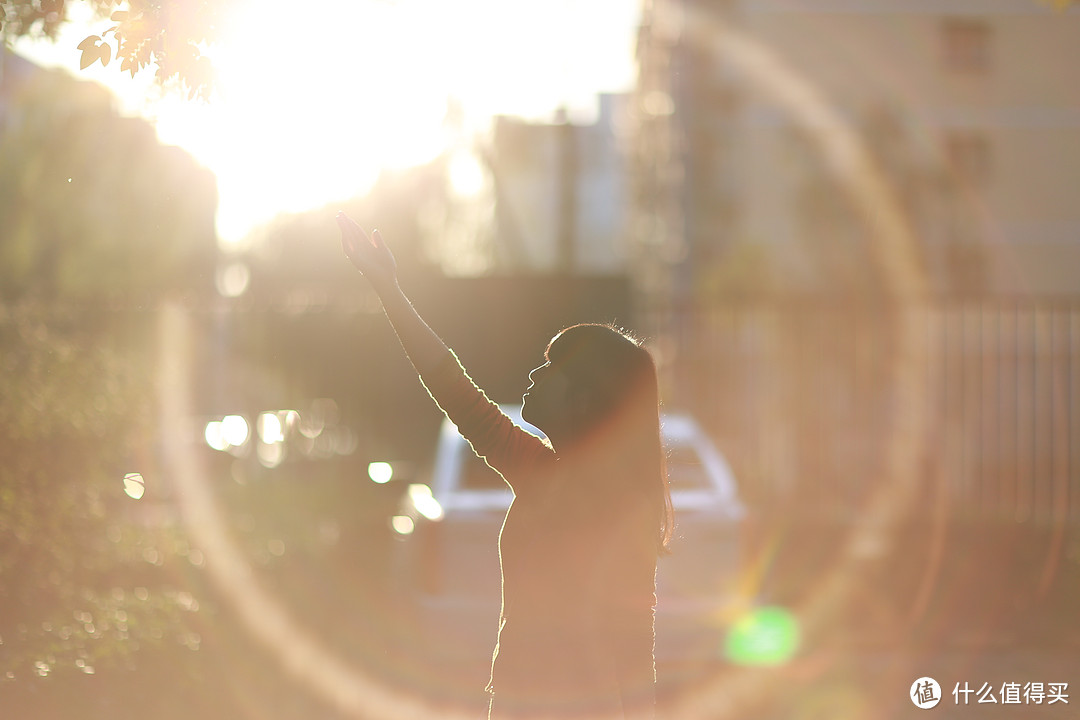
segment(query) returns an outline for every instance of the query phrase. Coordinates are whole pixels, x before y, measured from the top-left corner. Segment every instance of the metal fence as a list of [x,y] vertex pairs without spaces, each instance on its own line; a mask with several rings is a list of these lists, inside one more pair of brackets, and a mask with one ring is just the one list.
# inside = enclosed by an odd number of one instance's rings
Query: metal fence
[[[900,362],[896,308],[848,303],[781,301],[721,306],[677,314],[663,374],[668,403],[691,410],[708,427],[731,462],[747,500],[759,507],[791,506],[812,513],[848,515],[858,511],[884,480],[881,461],[888,443],[895,401],[890,399],[893,363]],[[925,391],[926,477],[917,479],[948,500],[950,516],[1038,524],[1080,520],[1080,299],[941,300],[906,308],[922,335],[909,362],[917,362]]]

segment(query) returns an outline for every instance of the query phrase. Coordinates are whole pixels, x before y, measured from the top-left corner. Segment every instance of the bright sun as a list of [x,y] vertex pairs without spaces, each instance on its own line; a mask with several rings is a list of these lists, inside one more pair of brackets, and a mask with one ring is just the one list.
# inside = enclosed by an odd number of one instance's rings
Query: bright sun
[[171,98],[169,112],[158,112],[158,130],[165,141],[174,136],[216,172],[223,201],[218,216],[219,236],[224,244],[242,241],[251,225],[283,211],[297,211],[355,195],[370,186],[380,168],[411,165],[434,157],[443,147],[441,127],[448,90],[436,74],[423,72],[427,59],[410,49],[395,8],[382,2],[336,2],[332,18],[308,19],[290,2],[237,3],[221,43],[210,50],[218,73],[215,96],[207,106]]
[[[453,98],[465,109],[468,130],[483,130],[485,120],[497,112],[542,118],[561,105],[592,108],[596,92],[627,90],[633,82],[632,47],[638,0],[528,2],[519,0],[328,0],[308,5],[289,0],[235,0],[229,3],[219,42],[208,49],[218,73],[214,97],[206,104],[156,92],[149,81],[152,70],[144,70],[133,80],[113,67],[95,66],[80,74],[105,83],[121,96],[121,105],[151,117],[163,142],[182,146],[217,175],[219,189],[218,234],[223,247],[240,247],[252,228],[279,213],[300,211],[356,196],[368,190],[381,169],[406,167],[433,158],[453,141],[443,124],[448,99]],[[101,30],[77,17],[72,6],[72,25],[50,51],[29,53],[35,59],[52,56],[54,63],[77,68],[77,44],[84,35]]]

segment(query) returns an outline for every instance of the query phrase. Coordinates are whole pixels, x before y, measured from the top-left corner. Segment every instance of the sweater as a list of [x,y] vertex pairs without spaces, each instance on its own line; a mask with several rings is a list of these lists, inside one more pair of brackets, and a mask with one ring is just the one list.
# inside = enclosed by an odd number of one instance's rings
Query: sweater
[[655,672],[653,658],[656,560],[655,521],[646,502],[618,489],[617,456],[586,452],[572,458],[560,457],[547,442],[516,425],[473,382],[452,352],[439,365],[420,376],[427,391],[480,457],[506,480],[515,495],[498,536],[502,583],[502,608],[488,691],[492,694],[491,717],[641,716],[651,714],[654,699]]

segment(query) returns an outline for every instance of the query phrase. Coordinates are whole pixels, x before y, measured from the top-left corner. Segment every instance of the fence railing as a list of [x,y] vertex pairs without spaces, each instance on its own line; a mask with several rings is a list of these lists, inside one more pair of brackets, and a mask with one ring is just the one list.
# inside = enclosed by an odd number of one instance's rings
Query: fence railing
[[882,467],[897,404],[891,392],[896,362],[916,362],[925,394],[920,404],[926,440],[925,477],[916,479],[948,502],[950,516],[1040,523],[1080,520],[1080,300],[997,299],[976,301],[933,301],[902,309],[921,337],[903,349],[896,308],[813,302],[777,302],[722,306],[676,314],[664,382],[669,403],[691,410],[709,428],[734,467],[744,495],[757,506],[796,506],[811,512],[848,514],[857,512],[886,479]]

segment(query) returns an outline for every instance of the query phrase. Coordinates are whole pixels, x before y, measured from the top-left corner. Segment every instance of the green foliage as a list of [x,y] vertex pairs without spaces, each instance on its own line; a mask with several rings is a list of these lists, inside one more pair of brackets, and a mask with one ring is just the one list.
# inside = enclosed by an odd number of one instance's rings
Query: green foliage
[[[213,86],[213,66],[201,49],[214,40],[221,3],[204,0],[161,2],[153,0],[129,0],[127,10],[116,11],[114,0],[84,0],[92,6],[104,29],[98,34],[88,36],[77,46],[82,52],[81,65],[83,69],[99,61],[106,66],[114,59],[119,61],[120,71],[133,74],[147,66],[157,66],[156,77],[161,84],[176,80],[192,97],[208,98]],[[0,20],[10,36],[43,36],[55,39],[59,28],[67,19],[68,4],[62,0],[2,0]]]
[[2,28],[9,34],[19,37],[25,35],[40,35],[51,39],[55,39],[62,24],[66,19],[66,6],[64,0],[4,0],[0,5],[4,12]]
[[[56,671],[91,673],[119,663],[130,665],[139,649],[163,643],[192,645],[197,639],[188,628],[197,597],[165,580],[164,567],[191,567],[178,533],[165,525],[140,523],[140,515],[161,491],[161,475],[154,465],[151,416],[155,409],[146,400],[151,381],[145,356],[91,328],[82,315],[30,305],[0,306],[0,364],[5,380],[0,386],[0,539],[0,675],[44,676]],[[122,477],[127,470],[141,470],[149,479],[148,499],[137,502],[123,494]]]
[[[197,601],[184,542],[173,521],[161,522],[162,473],[156,466],[153,362],[148,343],[154,338],[151,308],[162,297],[208,290],[216,249],[213,220],[216,198],[212,175],[179,149],[162,146],[146,122],[118,117],[107,94],[95,85],[35,68],[10,55],[5,58],[4,109],[0,124],[0,374],[0,563],[0,678],[99,672],[113,666],[129,667],[142,652],[156,646],[187,653],[199,643],[189,626]],[[142,472],[147,482],[147,497],[137,502],[123,493],[126,472]]]
[[142,301],[165,294],[209,286],[216,248],[213,220],[217,194],[213,176],[178,148],[162,146],[148,122],[117,116],[106,93],[93,84],[74,81],[61,73],[35,70],[29,79],[10,90],[0,141],[0,218],[0,300],[35,298],[44,301]]

